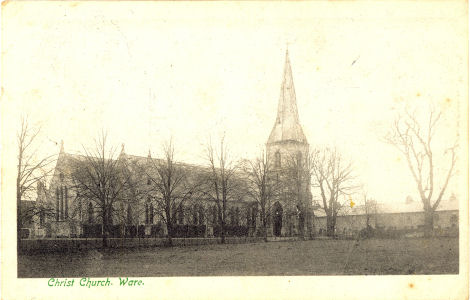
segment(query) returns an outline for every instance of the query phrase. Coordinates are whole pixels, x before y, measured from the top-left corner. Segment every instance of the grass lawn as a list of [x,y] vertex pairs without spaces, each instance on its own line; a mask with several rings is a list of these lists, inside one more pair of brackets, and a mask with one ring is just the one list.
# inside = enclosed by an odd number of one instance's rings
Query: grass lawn
[[72,277],[165,276],[219,276],[228,275],[232,276],[251,275],[325,275],[348,274],[352,275],[371,274],[457,274],[459,270],[458,238],[438,238],[434,239],[412,238],[408,239],[380,239],[362,240],[355,246],[355,241],[345,240],[322,240],[278,242],[243,244],[209,245],[166,248],[115,249],[99,251],[95,250],[80,253],[61,254],[61,253],[22,255],[18,256],[18,277]]

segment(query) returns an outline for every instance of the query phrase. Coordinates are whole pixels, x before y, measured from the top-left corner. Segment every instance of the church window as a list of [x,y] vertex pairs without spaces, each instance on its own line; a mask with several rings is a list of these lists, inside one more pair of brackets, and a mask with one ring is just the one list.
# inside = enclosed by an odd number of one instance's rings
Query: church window
[[88,223],[93,223],[93,204],[90,202],[88,205]]
[[235,209],[232,207],[230,210],[230,218],[229,216],[231,226],[235,226],[236,224],[235,213]]
[[60,189],[60,220],[63,220],[64,218],[64,192],[62,186]]
[[251,208],[249,207],[247,207],[246,217],[247,221],[247,226],[250,226],[251,224]]
[[199,212],[198,210],[199,216],[199,225],[203,225],[205,221],[205,219],[204,208],[201,206],[199,206]]
[[277,168],[281,167],[281,155],[279,151],[278,150],[275,154],[275,167]]
[[154,208],[152,203],[151,202],[149,209],[149,223],[152,224],[153,224],[154,220]]
[[215,225],[217,224],[217,210],[216,206],[213,206],[212,209],[212,224]]
[[39,217],[40,221],[40,226],[44,226],[45,224],[45,211],[42,209],[41,209]]
[[145,203],[145,224],[148,224],[149,222],[149,210],[148,203]]
[[107,223],[112,225],[113,223],[112,217],[113,215],[113,206],[110,206],[108,210],[107,211]]
[[127,209],[127,224],[132,224],[132,208],[130,204],[128,204]]
[[298,166],[300,167],[302,164],[302,154],[299,150],[296,155],[297,163]]
[[193,225],[197,225],[198,223],[198,215],[197,206],[194,206],[192,210],[192,223]]
[[237,226],[240,225],[240,209],[237,207],[235,210],[235,222]]
[[59,190],[60,189],[56,188],[56,221],[59,221],[60,207],[60,199]]
[[178,224],[183,224],[184,222],[184,216],[183,209],[182,205],[180,205],[177,210],[177,220]]
[[65,219],[69,218],[68,217],[68,189],[66,185],[64,188],[64,195],[65,193],[64,197],[65,199],[64,198],[65,206]]
[[256,223],[257,213],[258,213],[257,211],[258,207],[256,206],[255,205],[252,209],[252,215],[251,220],[252,224],[250,224],[254,227],[256,227]]

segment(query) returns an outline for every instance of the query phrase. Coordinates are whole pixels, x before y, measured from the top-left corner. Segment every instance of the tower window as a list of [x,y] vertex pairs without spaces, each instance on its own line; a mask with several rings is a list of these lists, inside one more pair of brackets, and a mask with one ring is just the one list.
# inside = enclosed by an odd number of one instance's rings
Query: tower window
[[281,166],[281,155],[279,151],[278,150],[275,154],[275,167],[278,168]]
[[299,150],[296,155],[297,163],[298,166],[300,167],[302,164],[302,154]]

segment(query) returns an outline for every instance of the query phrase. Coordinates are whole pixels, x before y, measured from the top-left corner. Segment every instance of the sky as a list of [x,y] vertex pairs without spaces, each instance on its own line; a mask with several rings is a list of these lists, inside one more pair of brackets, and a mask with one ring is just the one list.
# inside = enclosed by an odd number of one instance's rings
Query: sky
[[216,2],[209,6],[201,3],[129,2],[81,2],[65,3],[53,1],[36,3],[11,3],[3,10],[2,59],[2,151],[6,173],[14,173],[14,142],[21,116],[27,116],[32,124],[41,128],[39,156],[58,152],[63,139],[66,152],[77,153],[90,146],[103,128],[108,132],[109,144],[119,148],[123,143],[127,154],[160,156],[162,143],[172,138],[178,159],[187,163],[206,164],[204,153],[208,139],[216,140],[225,134],[233,158],[254,158],[264,147],[275,120],[287,46],[291,62],[300,121],[312,150],[332,145],[353,162],[358,180],[370,196],[380,202],[404,202],[408,195],[417,200],[418,196],[405,161],[393,147],[382,141],[397,114],[407,107],[421,119],[431,104],[444,113],[435,139],[436,157],[440,170],[446,167],[446,161],[441,159],[444,148],[455,139],[460,139],[459,174],[451,184],[450,191],[461,197],[466,195],[467,137],[467,67],[468,63],[466,7],[464,1],[426,2],[282,2]]

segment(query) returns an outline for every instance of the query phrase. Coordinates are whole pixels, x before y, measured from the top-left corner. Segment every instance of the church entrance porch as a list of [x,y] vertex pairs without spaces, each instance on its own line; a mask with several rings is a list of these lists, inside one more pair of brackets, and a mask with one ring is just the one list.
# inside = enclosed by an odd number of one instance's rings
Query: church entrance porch
[[283,209],[280,203],[278,202],[276,202],[273,207],[273,234],[278,237],[281,236],[282,225]]

